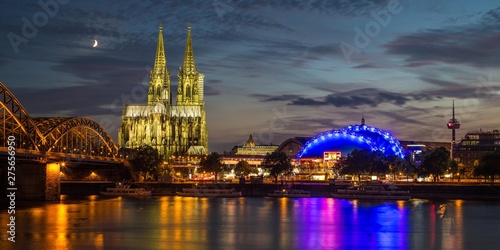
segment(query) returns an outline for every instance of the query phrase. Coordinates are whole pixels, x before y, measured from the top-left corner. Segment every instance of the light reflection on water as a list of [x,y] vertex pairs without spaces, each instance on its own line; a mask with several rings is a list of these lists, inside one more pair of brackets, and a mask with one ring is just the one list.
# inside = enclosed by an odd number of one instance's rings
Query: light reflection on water
[[0,225],[4,225],[1,231],[0,249],[184,249],[381,249],[486,249],[495,249],[500,242],[500,203],[455,200],[441,201],[412,200],[408,201],[362,201],[325,198],[287,199],[257,198],[215,198],[159,197],[148,199],[120,198],[106,198],[93,196],[77,199],[66,198],[60,203],[49,203],[36,205],[16,211],[16,244],[6,241],[8,214],[3,210],[0,219]]

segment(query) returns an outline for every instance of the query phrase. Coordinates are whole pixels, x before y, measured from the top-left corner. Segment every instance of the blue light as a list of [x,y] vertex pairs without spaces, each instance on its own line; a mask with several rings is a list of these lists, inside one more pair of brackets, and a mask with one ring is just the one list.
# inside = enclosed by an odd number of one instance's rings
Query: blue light
[[[342,151],[342,155],[346,155],[356,148],[361,149],[369,149],[373,151],[382,151],[386,156],[395,155],[401,158],[404,157],[403,153],[404,151],[398,140],[397,140],[387,132],[376,128],[365,125],[351,125],[338,130],[331,130],[323,132],[312,138],[305,144],[305,147],[300,150],[298,156],[299,158],[306,157],[323,157],[323,152],[331,150],[338,150]],[[309,148],[312,149],[306,152],[305,148]],[[311,143],[315,143],[313,147],[311,147]],[[325,133],[329,136],[325,137]]]

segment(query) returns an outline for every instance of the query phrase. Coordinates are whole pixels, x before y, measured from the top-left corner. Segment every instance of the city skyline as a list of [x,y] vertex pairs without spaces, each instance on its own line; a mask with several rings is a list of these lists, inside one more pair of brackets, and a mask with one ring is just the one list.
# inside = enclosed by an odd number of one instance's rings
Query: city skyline
[[473,3],[466,1],[369,1],[294,1],[285,3],[278,1],[167,1],[158,3],[154,1],[109,3],[65,1],[52,1],[47,5],[26,1],[1,3],[0,79],[16,96],[32,116],[86,116],[100,123],[116,141],[123,103],[140,104],[146,102],[149,72],[153,66],[159,24],[163,25],[167,66],[172,71],[172,90],[177,88],[177,71],[182,61],[188,22],[192,25],[193,48],[197,69],[205,74],[205,99],[210,150],[221,152],[243,144],[251,133],[257,144],[278,144],[291,136],[313,136],[320,132],[358,123],[363,114],[368,124],[391,132],[399,140],[450,141],[451,135],[445,124],[451,117],[451,103],[455,99],[456,117],[463,125],[457,132],[457,141],[469,130],[498,129],[499,121],[492,108],[498,103],[500,56],[500,8],[496,0]]

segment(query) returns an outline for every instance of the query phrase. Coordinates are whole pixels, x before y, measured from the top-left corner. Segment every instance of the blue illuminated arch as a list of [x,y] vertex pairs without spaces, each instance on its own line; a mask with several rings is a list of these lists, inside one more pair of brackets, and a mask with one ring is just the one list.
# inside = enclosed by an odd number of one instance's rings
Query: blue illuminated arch
[[315,136],[305,143],[297,155],[298,158],[323,158],[323,153],[326,151],[340,151],[344,157],[355,149],[368,149],[372,151],[381,151],[387,156],[394,155],[403,158],[404,156],[403,149],[399,141],[387,132],[374,127],[373,127],[363,124],[359,125],[350,125],[339,130],[331,130],[323,132]]

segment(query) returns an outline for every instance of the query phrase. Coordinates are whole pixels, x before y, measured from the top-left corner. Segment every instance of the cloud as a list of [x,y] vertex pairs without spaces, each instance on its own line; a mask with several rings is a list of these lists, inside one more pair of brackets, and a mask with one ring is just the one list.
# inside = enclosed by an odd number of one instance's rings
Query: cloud
[[476,24],[472,24],[467,26],[455,26],[439,29],[429,29],[409,35],[400,36],[393,41],[385,45],[386,51],[389,54],[406,56],[405,60],[410,67],[441,63],[452,64],[464,64],[479,68],[500,66],[500,7],[488,12],[482,16],[482,21]]
[[221,95],[221,91],[214,86],[205,84],[204,87],[204,92],[205,96],[214,96]]
[[294,100],[300,98],[300,96],[298,95],[287,95],[275,96],[260,94],[253,94],[248,96],[253,97],[254,97],[258,99],[262,102],[266,102],[283,101],[287,101]]
[[310,59],[316,59],[314,60],[322,59],[326,57],[330,57],[338,55],[343,55],[340,49],[339,48],[338,44],[328,44],[324,45],[314,46],[307,49],[306,52],[305,58]]
[[329,1],[315,0],[303,1],[299,0],[281,1],[277,0],[273,1],[256,0],[252,1],[233,1],[237,4],[230,5],[235,9],[242,9],[248,11],[263,8],[270,8],[280,10],[290,10],[311,11],[326,14],[338,14],[351,17],[367,15],[371,10],[387,6],[389,0],[362,0],[356,1],[334,0]]
[[[395,122],[402,123],[406,123],[414,125],[427,125],[427,123],[420,120],[413,119],[411,118],[407,115],[399,115],[405,113],[404,111],[400,112],[396,112],[392,111],[392,112],[377,110],[376,113],[378,113],[390,118],[392,118]],[[410,111],[414,111],[413,107],[408,110]]]
[[67,73],[96,84],[102,84],[103,81],[108,83],[119,82],[131,82],[131,79],[135,79],[137,83],[143,80],[149,81],[149,71],[152,67],[145,66],[147,63],[120,57],[114,57],[111,55],[98,54],[100,55],[77,56],[67,57],[60,60],[58,64],[55,65],[50,68],[57,72],[63,73]]
[[372,88],[364,88],[351,91],[341,92],[330,94],[322,98],[315,99],[309,98],[299,98],[291,102],[292,105],[318,106],[325,105],[332,105],[336,107],[348,107],[355,108],[359,106],[367,105],[373,107],[375,107],[383,103],[391,103],[400,106],[411,100],[410,98],[404,96],[404,94],[393,93]]

